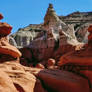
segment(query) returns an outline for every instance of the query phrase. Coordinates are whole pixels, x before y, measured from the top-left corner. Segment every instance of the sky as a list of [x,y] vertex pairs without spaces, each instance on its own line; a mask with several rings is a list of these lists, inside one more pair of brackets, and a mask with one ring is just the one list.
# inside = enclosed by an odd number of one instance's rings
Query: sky
[[43,23],[45,14],[46,14],[46,11],[48,7],[49,3],[52,3],[57,14],[58,15],[67,15],[71,13],[76,11],[85,12],[92,11],[92,0],[0,0],[0,13],[2,13],[4,17],[4,19],[0,21],[5,22],[6,22],[11,25],[12,25],[13,29],[12,28],[12,33],[14,33],[20,28],[22,28],[28,26],[30,24],[38,24]]

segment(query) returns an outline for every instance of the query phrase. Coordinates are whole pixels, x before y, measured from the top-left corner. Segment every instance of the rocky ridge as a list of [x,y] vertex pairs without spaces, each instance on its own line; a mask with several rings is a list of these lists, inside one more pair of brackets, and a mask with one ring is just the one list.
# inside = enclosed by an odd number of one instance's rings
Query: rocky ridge
[[23,29],[19,29],[15,34],[11,35],[14,39],[17,44],[17,47],[20,48],[21,51],[25,53],[23,50],[23,48],[27,48],[30,49],[30,53],[32,57],[32,59],[28,59],[30,58],[24,56],[23,58],[27,58],[29,62],[33,62],[31,61],[34,60],[37,62],[44,61],[44,60],[48,60],[50,58],[58,59],[58,57],[72,50],[74,50],[77,45],[81,45],[80,41],[79,43],[75,35],[75,33],[73,25],[70,25],[66,24],[61,20],[60,20],[55,11],[52,4],[49,4],[49,6],[47,10],[46,14],[44,18],[44,23],[40,25],[41,24],[37,25],[30,25],[26,27]]

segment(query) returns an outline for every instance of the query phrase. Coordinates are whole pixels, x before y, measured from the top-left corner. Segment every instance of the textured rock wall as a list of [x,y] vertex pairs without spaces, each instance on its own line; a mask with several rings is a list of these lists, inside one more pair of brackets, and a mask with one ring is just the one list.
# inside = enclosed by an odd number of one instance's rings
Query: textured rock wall
[[[74,27],[73,25],[69,25],[65,24],[62,20],[61,21],[55,12],[52,4],[50,4],[47,10],[46,14],[44,18],[44,22],[43,24],[39,26],[40,25],[35,26],[37,25],[30,25],[26,27],[23,29],[18,29],[20,30],[11,36],[14,37],[15,40],[18,46],[16,47],[21,48],[31,48],[29,49],[33,52],[30,52],[34,58],[38,61],[43,61],[45,59],[49,59],[50,57],[52,58],[56,58],[57,54],[59,56],[68,52],[72,50],[74,50],[74,49],[78,44],[82,44],[78,42],[76,37],[75,34]],[[30,61],[32,61],[31,58]]]
[[[89,79],[86,78],[77,74],[72,73],[67,71],[61,71],[58,66],[54,66],[56,62],[54,59],[49,59],[47,64],[49,65],[47,67],[50,69],[45,69],[45,67],[43,65],[39,64],[39,66],[36,66],[42,69],[35,68],[32,66],[26,67],[20,64],[19,61],[19,59],[21,55],[20,51],[15,47],[9,43],[9,39],[7,37],[11,31],[11,27],[12,28],[9,24],[3,23],[0,22],[0,57],[0,92],[91,92],[90,84],[89,83]],[[52,50],[53,52],[52,48],[54,44],[55,39],[48,38],[47,47],[48,45],[47,53],[44,54],[47,55],[48,55],[48,51],[50,54]],[[29,51],[31,49],[23,48],[24,50],[22,50],[23,52],[25,49],[26,54],[22,53],[26,56],[24,57],[30,58],[32,56]],[[89,35],[88,38],[89,39],[88,44],[89,45],[88,47],[90,47],[92,43],[92,35]],[[92,26],[90,26],[88,30],[89,30],[90,34],[92,30]],[[33,53],[36,55],[38,55],[37,52]],[[85,74],[87,77],[91,79],[91,77],[90,77]],[[87,51],[91,50],[92,49],[88,48]],[[42,48],[43,50],[39,49],[44,52],[44,48]],[[33,49],[38,49],[41,47],[37,48],[39,47],[35,48]],[[38,50],[33,50],[35,51],[37,51]],[[57,69],[54,68],[57,67]],[[1,61],[3,60],[4,62]],[[1,18],[1,14],[0,16]],[[47,57],[46,55],[45,57]],[[16,62],[17,60],[18,62]],[[53,44],[50,44],[51,43]]]

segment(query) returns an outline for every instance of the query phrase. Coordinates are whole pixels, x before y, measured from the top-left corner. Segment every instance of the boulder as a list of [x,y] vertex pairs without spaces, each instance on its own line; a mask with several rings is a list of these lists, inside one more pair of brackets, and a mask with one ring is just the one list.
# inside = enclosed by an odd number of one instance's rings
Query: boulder
[[9,35],[11,32],[12,28],[9,24],[0,22],[0,36],[5,35]]
[[50,92],[89,92],[88,80],[82,77],[77,75],[70,72],[58,70],[43,70],[41,71],[37,74],[37,77],[42,81],[45,88]]

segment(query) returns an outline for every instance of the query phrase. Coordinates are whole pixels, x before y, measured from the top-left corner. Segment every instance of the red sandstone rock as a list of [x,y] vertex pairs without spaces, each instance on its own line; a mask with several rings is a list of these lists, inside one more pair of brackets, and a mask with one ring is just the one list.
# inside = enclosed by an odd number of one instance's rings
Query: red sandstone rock
[[42,70],[44,71],[40,71],[37,76],[38,78],[42,80],[45,87],[51,92],[55,91],[56,92],[89,92],[88,80],[85,79],[80,76],[74,74],[70,72],[58,70]]
[[54,59],[49,59],[47,63],[47,66],[54,66],[56,62],[55,61]]
[[3,15],[1,13],[0,16],[0,20],[3,19]]
[[65,64],[70,63],[81,65],[92,65],[92,53],[91,55],[92,51],[92,32],[91,34],[92,30],[92,25],[90,26],[89,26],[88,30],[90,33],[88,37],[88,44],[84,46],[84,48],[78,51],[73,51],[66,54],[60,58],[59,64],[60,66]]
[[44,69],[45,68],[44,65],[43,65],[40,63],[39,62],[36,66],[36,68]]
[[90,25],[88,29],[88,32],[92,33],[92,25]]
[[23,57],[27,59],[31,59],[32,57],[31,51],[27,48],[24,48],[20,49],[20,50],[22,54],[22,58]]
[[88,32],[91,34],[88,35],[88,39],[91,40],[92,40],[92,25],[90,25],[88,29]]
[[6,41],[1,41],[2,46],[0,46],[0,53],[4,54],[8,54],[16,58],[16,57],[20,57],[21,55],[21,54],[17,48],[11,45]]
[[[88,37],[88,43],[89,44],[85,45],[84,49],[77,51],[73,52],[75,51],[66,54],[63,56],[61,58],[59,62],[59,64],[60,66],[65,65],[71,63],[69,64],[73,63],[72,64],[80,65],[85,67],[86,65],[86,69],[82,70],[82,69],[81,67],[79,71],[76,72],[79,72],[87,77],[88,77],[89,80],[91,84],[89,85],[92,85],[92,70],[91,72],[92,68],[91,70],[92,64],[92,53],[91,55],[92,51],[92,25],[90,25],[88,29],[88,30],[90,33]],[[92,92],[92,89],[91,90]]]
[[9,24],[5,23],[1,23],[0,21],[0,33],[1,37],[3,35],[9,35],[11,32],[12,28]]

